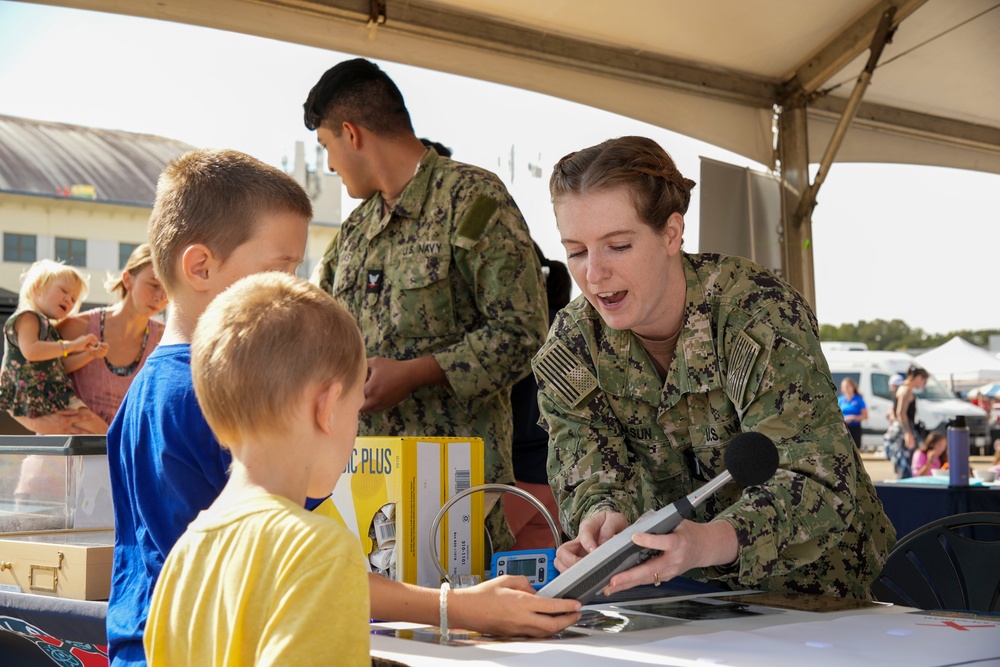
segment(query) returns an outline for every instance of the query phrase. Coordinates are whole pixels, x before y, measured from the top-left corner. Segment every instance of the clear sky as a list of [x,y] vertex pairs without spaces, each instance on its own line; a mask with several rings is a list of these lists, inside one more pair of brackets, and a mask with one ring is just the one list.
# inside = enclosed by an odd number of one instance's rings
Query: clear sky
[[[314,159],[315,136],[302,126],[302,103],[309,89],[327,68],[352,55],[191,26],[0,0],[0,114],[165,136],[195,145],[236,148],[277,166],[293,155],[295,141],[305,142],[309,159]],[[826,324],[897,318],[933,334],[962,329],[1000,328],[1000,282],[997,278],[1000,247],[1000,176],[951,169],[882,164],[835,164],[822,188],[813,216],[818,318]],[[540,94],[392,63],[380,63],[403,91],[418,135],[432,138],[454,149],[456,159],[487,167],[504,178],[546,255],[564,260],[548,198],[547,183],[552,164],[564,154],[617,135],[638,134],[653,137],[670,152],[684,174],[699,181],[699,155],[760,170],[745,158],[648,124]],[[699,251],[697,196],[687,215],[686,249]],[[530,176],[529,162],[542,166],[541,178]],[[345,216],[354,202],[345,199]]]

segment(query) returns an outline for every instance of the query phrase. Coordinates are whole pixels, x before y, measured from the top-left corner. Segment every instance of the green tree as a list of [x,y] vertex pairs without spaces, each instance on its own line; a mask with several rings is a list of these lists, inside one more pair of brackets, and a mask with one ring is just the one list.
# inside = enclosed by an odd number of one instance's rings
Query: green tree
[[946,342],[955,336],[960,336],[971,343],[987,348],[990,335],[1000,334],[1000,330],[961,330],[940,334],[929,334],[919,328],[910,328],[903,320],[896,319],[889,321],[877,319],[872,321],[860,321],[856,324],[845,323],[838,325],[824,324],[820,326],[820,337],[822,341],[853,341],[866,343],[871,350],[922,350],[936,347]]

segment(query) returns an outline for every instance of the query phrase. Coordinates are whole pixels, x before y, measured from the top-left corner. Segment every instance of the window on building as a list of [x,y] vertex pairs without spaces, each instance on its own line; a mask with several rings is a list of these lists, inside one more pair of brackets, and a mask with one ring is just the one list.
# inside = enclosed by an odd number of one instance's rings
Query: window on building
[[86,267],[86,240],[82,239],[73,239],[61,237],[55,238],[55,252],[57,261],[62,261],[71,266]]
[[37,257],[37,240],[35,235],[31,235],[12,233],[3,233],[3,257],[5,262],[17,262],[30,263],[36,261]]
[[139,244],[133,243],[127,243],[119,242],[119,270],[124,269],[133,251],[137,248]]

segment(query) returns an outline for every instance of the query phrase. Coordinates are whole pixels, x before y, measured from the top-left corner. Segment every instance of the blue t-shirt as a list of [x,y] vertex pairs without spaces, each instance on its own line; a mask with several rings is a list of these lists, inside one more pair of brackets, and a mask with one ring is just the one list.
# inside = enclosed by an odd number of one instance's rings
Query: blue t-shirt
[[107,442],[116,530],[112,583],[107,616],[107,630],[111,665],[146,665],[142,640],[153,590],[168,552],[198,513],[212,504],[227,482],[231,455],[218,444],[202,414],[193,389],[190,344],[157,346],[135,378],[108,432]]
[[863,398],[860,394],[855,394],[853,398],[849,400],[841,393],[838,397],[838,403],[841,410],[845,417],[850,416],[860,416],[867,407]]

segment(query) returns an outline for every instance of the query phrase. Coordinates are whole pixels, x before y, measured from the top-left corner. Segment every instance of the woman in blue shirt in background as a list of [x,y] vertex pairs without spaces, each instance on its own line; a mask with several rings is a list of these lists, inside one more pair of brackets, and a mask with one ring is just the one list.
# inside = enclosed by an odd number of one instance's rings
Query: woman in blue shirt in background
[[864,399],[858,391],[858,386],[852,378],[846,376],[841,383],[841,392],[838,398],[838,404],[844,415],[845,424],[856,445],[860,450],[862,433],[862,422],[868,418],[867,408]]

